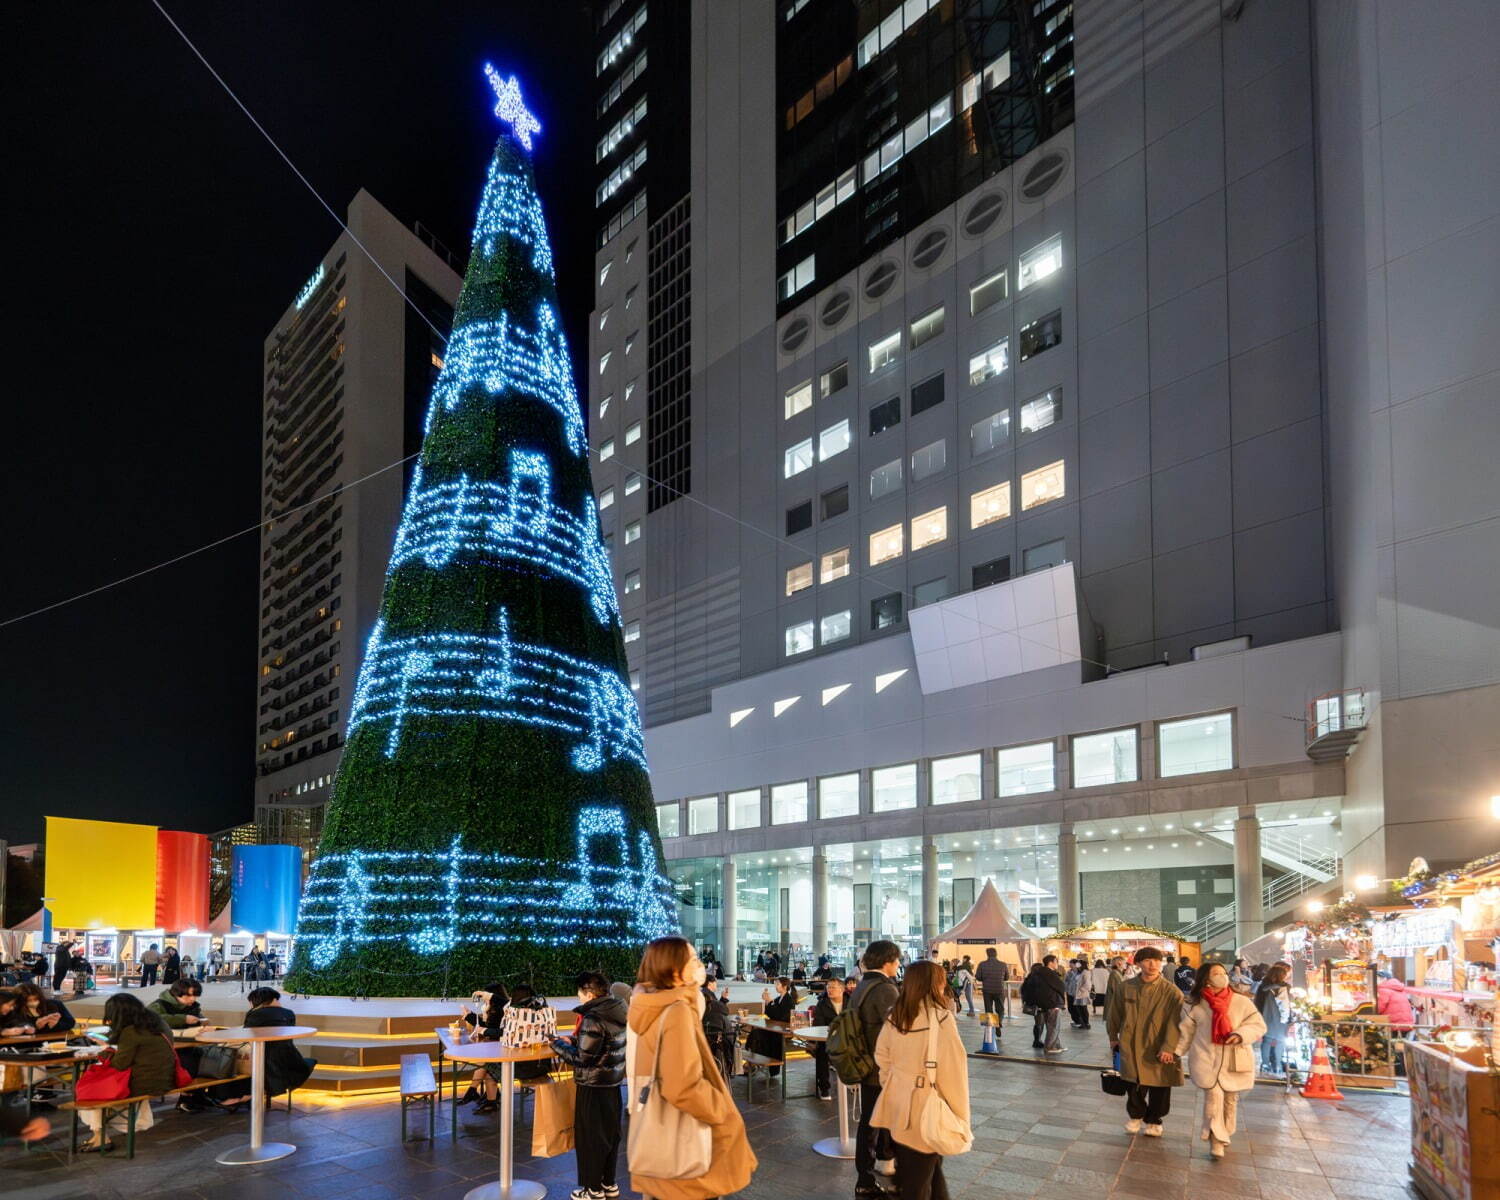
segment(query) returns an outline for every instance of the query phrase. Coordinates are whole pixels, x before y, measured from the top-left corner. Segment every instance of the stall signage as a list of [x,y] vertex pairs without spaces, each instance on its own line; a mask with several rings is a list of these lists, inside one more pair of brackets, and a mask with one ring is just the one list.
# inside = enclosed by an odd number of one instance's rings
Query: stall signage
[[1375,950],[1388,956],[1403,956],[1453,943],[1458,913],[1449,908],[1420,911],[1373,924],[1372,939]]

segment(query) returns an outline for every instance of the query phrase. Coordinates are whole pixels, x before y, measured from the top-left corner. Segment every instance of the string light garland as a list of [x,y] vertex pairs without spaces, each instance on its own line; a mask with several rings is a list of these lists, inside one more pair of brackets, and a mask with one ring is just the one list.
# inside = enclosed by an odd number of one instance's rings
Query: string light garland
[[491,163],[487,184],[471,240],[471,250],[489,259],[506,237],[532,247],[531,264],[539,272],[552,275],[553,259],[539,199],[518,178],[506,171],[498,160]]

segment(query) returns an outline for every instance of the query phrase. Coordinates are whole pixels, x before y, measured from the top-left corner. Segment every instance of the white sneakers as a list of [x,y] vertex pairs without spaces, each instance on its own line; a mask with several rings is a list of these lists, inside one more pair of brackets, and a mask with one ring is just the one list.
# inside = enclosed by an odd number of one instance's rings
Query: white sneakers
[[875,1169],[876,1173],[887,1176],[894,1176],[896,1173],[896,1164],[894,1159],[883,1160],[877,1159],[875,1163]]
[[1150,1137],[1159,1137],[1163,1136],[1163,1126],[1160,1124],[1147,1124],[1144,1128],[1144,1135]]
[[1143,1123],[1141,1119],[1131,1118],[1126,1121],[1124,1128],[1126,1132],[1133,1135],[1141,1131]]

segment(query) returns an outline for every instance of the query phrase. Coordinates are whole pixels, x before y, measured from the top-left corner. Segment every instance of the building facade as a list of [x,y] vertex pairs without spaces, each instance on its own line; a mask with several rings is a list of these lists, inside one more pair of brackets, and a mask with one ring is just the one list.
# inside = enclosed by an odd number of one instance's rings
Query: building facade
[[[1436,336],[1418,387],[1468,388],[1427,408],[1451,441],[1449,463],[1414,448],[1395,482],[1371,387],[1393,355],[1371,338],[1374,225],[1392,220],[1368,143],[1390,47],[1415,39],[1438,50],[1459,34],[1376,6],[1312,6],[1303,0],[1116,5],[1102,0],[765,0],[732,6],[609,3],[600,27],[600,147],[633,97],[619,31],[639,40],[672,21],[689,39],[688,117],[662,136],[688,137],[688,191],[668,236],[650,195],[611,214],[601,234],[588,386],[596,478],[671,863],[690,930],[726,948],[851,946],[878,932],[921,945],[995,876],[1032,924],[1051,927],[1110,915],[1242,943],[1311,897],[1341,890],[1346,853],[1377,878],[1401,873],[1413,847],[1445,861],[1497,841],[1487,798],[1500,790],[1495,744],[1497,589],[1480,585],[1497,500],[1480,466],[1500,441],[1487,343]],[[641,360],[633,304],[659,291],[686,307],[670,371]],[[1401,620],[1418,623],[1429,668],[1455,636],[1455,666],[1391,675]],[[1497,109],[1475,48],[1463,60],[1474,120]],[[1420,614],[1393,601],[1404,553],[1431,601]],[[1418,161],[1437,167],[1431,138],[1395,119],[1389,135]],[[1390,527],[1391,494],[1418,507],[1410,528],[1440,571]],[[1446,825],[1415,826],[1434,770],[1441,777]],[[1488,198],[1475,191],[1442,217],[1483,230]],[[1434,723],[1457,722],[1465,749],[1440,753]],[[656,150],[619,149],[648,180]],[[1328,217],[1363,205],[1363,233]],[[1404,300],[1417,313],[1431,273]],[[654,454],[670,428],[674,459]]]
[[459,265],[439,242],[408,229],[362,190],[347,209],[348,231],[338,238],[277,322],[265,342],[260,603],[258,615],[255,818],[263,842],[297,844],[310,854],[321,832],[322,816],[341,750],[364,641],[377,616],[388,559],[411,467],[385,469],[419,452],[426,402],[438,369],[460,284]]

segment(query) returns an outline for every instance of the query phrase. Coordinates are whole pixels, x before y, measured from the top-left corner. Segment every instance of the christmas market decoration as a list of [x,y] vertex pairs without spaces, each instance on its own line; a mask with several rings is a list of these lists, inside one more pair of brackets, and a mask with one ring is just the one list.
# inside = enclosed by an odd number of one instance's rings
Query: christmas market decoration
[[529,980],[540,993],[570,994],[580,969],[630,979],[645,941],[677,930],[675,901],[663,865],[636,701],[630,687],[609,560],[601,540],[582,415],[557,307],[551,248],[527,153],[540,126],[523,104],[518,83],[486,67],[504,129],[489,166],[451,336],[432,391],[422,447],[390,559],[382,602],[351,699],[346,746],[301,907],[290,987],[325,994],[410,995],[458,994],[499,981]]

